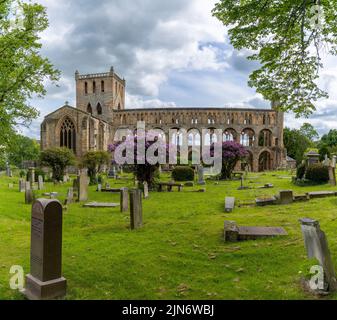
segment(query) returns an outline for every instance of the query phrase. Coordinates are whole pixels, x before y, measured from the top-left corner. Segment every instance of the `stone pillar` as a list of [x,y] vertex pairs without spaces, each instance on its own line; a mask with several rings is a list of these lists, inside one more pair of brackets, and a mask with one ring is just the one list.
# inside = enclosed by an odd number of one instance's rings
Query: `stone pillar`
[[129,192],[128,188],[122,188],[120,192],[120,204],[121,212],[127,212],[129,209]]
[[130,191],[130,224],[131,230],[137,229],[142,227],[142,191],[138,189]]
[[323,287],[319,289],[319,291],[332,292],[337,290],[337,284],[335,272],[330,253],[325,233],[321,231],[319,222],[311,219],[306,218],[300,220],[302,231],[303,234],[308,257],[309,259],[316,258],[323,269],[324,273],[324,282]]
[[62,277],[62,223],[63,217],[62,206],[59,201],[53,200],[39,199],[32,205],[31,236],[30,265],[30,273],[26,277],[26,286],[23,292],[26,297],[31,300],[50,300],[64,297],[66,294],[66,287],[67,283],[66,279]]

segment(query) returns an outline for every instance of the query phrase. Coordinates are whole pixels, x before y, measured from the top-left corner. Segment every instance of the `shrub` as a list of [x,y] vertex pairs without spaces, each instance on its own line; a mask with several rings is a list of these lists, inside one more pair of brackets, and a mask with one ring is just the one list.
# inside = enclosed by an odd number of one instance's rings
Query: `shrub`
[[100,174],[104,165],[108,165],[111,158],[110,154],[108,152],[102,151],[90,151],[84,155],[81,162],[81,166],[84,167],[88,168],[88,174],[90,178],[90,184],[93,185],[97,183],[97,176],[99,172]]
[[179,167],[175,167],[172,173],[172,178],[176,181],[194,181],[194,171],[191,167],[185,166],[177,166]]
[[296,175],[297,179],[301,179],[300,180],[304,178],[306,170],[306,168],[305,164],[301,164],[301,165],[297,167],[297,171]]
[[306,171],[306,179],[318,183],[325,183],[329,181],[329,175],[328,168],[320,164],[316,164],[309,166]]

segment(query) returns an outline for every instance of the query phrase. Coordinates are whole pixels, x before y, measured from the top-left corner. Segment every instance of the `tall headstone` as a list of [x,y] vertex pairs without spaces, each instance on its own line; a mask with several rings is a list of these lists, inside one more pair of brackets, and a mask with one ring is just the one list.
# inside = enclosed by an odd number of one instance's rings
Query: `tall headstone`
[[27,181],[25,187],[25,203],[28,204],[32,204],[34,199],[33,189],[32,191],[32,189],[29,181]]
[[149,197],[149,191],[148,184],[145,180],[143,183],[144,199],[148,199]]
[[129,192],[128,188],[121,188],[120,193],[120,204],[121,212],[127,212],[129,209]]
[[88,190],[89,178],[86,173],[87,172],[81,172],[78,183],[79,183],[78,196],[79,203],[80,202],[89,200],[88,199]]
[[7,160],[6,165],[6,173],[7,177],[12,177],[12,174],[10,166]]
[[66,294],[66,289],[67,283],[66,279],[62,277],[62,225],[63,217],[62,206],[60,202],[56,200],[50,200],[40,199],[35,201],[32,207],[31,234],[30,267],[30,273],[26,277],[26,286],[23,292],[26,297],[31,300],[50,300],[64,297]]
[[100,192],[102,191],[102,184],[99,183],[97,187],[97,191]]
[[34,186],[35,182],[35,169],[34,167],[30,167],[29,170],[28,179],[32,187]]
[[143,220],[142,217],[142,191],[138,189],[137,189],[130,191],[130,226],[132,230],[137,229],[142,227]]
[[44,187],[43,176],[39,175],[38,178],[38,188],[39,190],[43,190]]
[[21,193],[25,192],[26,186],[26,181],[24,179],[20,179],[19,182],[19,192],[21,192]]
[[328,244],[325,233],[320,229],[320,225],[318,221],[311,219],[306,218],[300,220],[303,235],[308,257],[309,259],[316,258],[323,269],[324,273],[324,283],[323,287],[319,291],[331,292],[336,291],[337,285],[336,276],[329,249]]
[[204,178],[204,169],[202,165],[199,165],[198,168],[198,184],[200,185],[204,185],[206,184]]
[[67,203],[68,204],[69,204],[73,203],[74,195],[74,190],[73,188],[69,188],[67,194],[67,199],[66,197]]

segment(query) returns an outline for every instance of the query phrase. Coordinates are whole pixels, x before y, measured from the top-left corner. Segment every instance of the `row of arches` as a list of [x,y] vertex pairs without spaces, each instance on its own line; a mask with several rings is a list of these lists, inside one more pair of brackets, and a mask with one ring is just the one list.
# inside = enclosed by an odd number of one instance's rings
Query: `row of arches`
[[[103,114],[103,110],[101,105],[99,102],[96,107],[96,109],[97,115],[101,115]],[[88,113],[92,115],[93,115],[93,109],[91,103],[89,103],[87,107],[87,113]]]
[[[92,93],[95,94],[98,92],[98,86],[95,80],[91,83]],[[89,83],[86,81],[84,84],[84,91],[85,95],[89,94]],[[100,92],[104,93],[105,91],[105,82],[102,80],[100,83]]]

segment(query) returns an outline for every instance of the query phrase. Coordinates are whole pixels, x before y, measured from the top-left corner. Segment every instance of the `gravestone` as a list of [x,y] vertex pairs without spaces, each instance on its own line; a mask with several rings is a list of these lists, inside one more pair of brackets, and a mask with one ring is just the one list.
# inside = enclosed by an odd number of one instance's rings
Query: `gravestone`
[[320,225],[318,221],[306,218],[300,220],[302,232],[304,237],[305,246],[307,251],[308,259],[316,258],[323,269],[324,273],[324,287],[319,289],[322,291],[331,292],[336,291],[337,287],[336,275],[335,272],[330,253],[326,236],[324,232],[320,229]]
[[328,167],[329,173],[329,184],[333,186],[336,186],[336,178],[335,167],[331,166]]
[[34,167],[30,167],[28,173],[28,179],[32,187],[34,186],[35,182],[35,169]]
[[67,203],[68,204],[69,204],[73,203],[74,195],[74,190],[73,188],[69,188],[67,194],[67,199],[66,197]]
[[102,184],[98,184],[97,188],[97,192],[101,192],[102,190]]
[[106,203],[94,202],[90,202],[92,203],[87,203],[83,205],[83,207],[92,208],[114,208],[120,206],[120,204],[116,203]]
[[202,165],[201,165],[199,166],[198,167],[198,184],[200,185],[204,185],[206,184],[204,178],[204,169]]
[[24,179],[20,179],[19,182],[19,192],[21,193],[25,192],[26,186],[26,181]]
[[128,188],[124,188],[120,189],[120,204],[121,212],[127,212],[129,209],[129,192]]
[[6,173],[7,177],[11,177],[12,176],[11,169],[7,160],[6,165]]
[[57,198],[58,194],[57,192],[51,192],[50,195],[50,199],[54,199]]
[[8,186],[9,189],[13,189],[14,186],[13,183],[9,183]]
[[225,211],[226,213],[230,213],[234,210],[235,204],[235,198],[233,197],[226,197],[225,202]]
[[284,205],[293,203],[294,198],[292,190],[284,190],[279,192],[279,196],[278,200],[279,204],[280,204]]
[[38,190],[42,190],[44,187],[43,177],[40,175],[38,177]]
[[131,230],[137,229],[142,227],[142,191],[138,189],[134,190],[130,190],[130,224]]
[[336,192],[332,191],[316,191],[312,192],[309,192],[308,195],[310,199],[324,198],[327,197],[335,196],[336,194]]
[[63,183],[67,183],[68,181],[68,179],[66,175],[64,175],[63,178]]
[[26,286],[23,292],[26,297],[31,300],[50,300],[64,297],[66,294],[66,287],[67,283],[66,279],[62,277],[62,223],[63,217],[62,206],[58,200],[50,200],[40,199],[35,201],[32,207],[31,234],[30,267],[30,273],[26,277]]
[[30,183],[31,182],[27,181],[25,187],[25,203],[28,204],[32,204],[34,199],[33,189],[32,191]]
[[78,177],[74,179],[73,182],[73,188],[74,192],[78,192],[78,187],[79,185],[78,180],[79,182],[78,178]]
[[143,183],[144,199],[148,199],[149,197],[149,193],[148,184],[145,180]]
[[107,190],[111,188],[110,184],[108,183],[106,183],[105,188]]
[[225,221],[224,232],[224,237],[225,241],[233,242],[240,241],[255,240],[263,238],[273,237],[280,236],[284,236],[288,234],[283,228],[279,227],[253,227],[237,226],[235,222],[231,221]]
[[88,187],[89,179],[86,173],[84,172],[82,172],[79,177],[79,185],[78,198],[79,202],[86,201],[88,200]]

